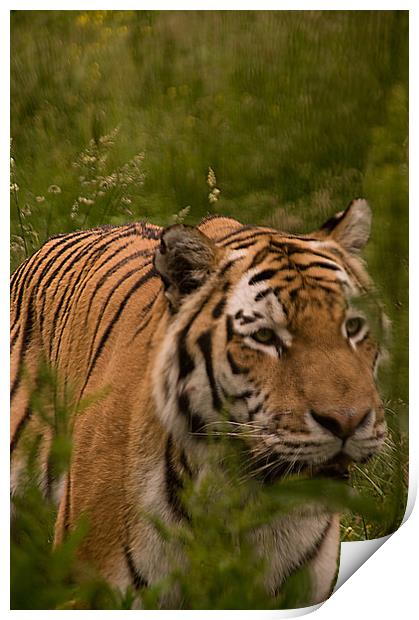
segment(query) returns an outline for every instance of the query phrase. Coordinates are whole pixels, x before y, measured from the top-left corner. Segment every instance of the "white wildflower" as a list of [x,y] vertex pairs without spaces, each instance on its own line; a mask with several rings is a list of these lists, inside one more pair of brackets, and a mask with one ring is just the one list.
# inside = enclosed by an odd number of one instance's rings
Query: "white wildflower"
[[58,194],[62,192],[61,188],[57,185],[54,184],[48,187],[48,191],[49,193],[53,193]]

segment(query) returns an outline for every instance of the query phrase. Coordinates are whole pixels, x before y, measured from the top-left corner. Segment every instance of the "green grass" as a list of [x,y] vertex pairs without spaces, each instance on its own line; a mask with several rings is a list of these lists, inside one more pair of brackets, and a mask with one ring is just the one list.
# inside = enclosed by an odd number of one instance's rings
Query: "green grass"
[[[399,11],[264,12],[12,11],[11,72],[12,141],[11,196],[12,270],[51,235],[100,224],[146,219],[166,226],[177,213],[192,225],[208,212],[230,215],[250,224],[269,223],[286,230],[309,231],[357,196],[366,196],[374,210],[373,234],[365,256],[393,326],[389,361],[379,374],[391,433],[385,451],[371,463],[352,472],[353,483],[363,497],[373,499],[380,515],[347,513],[342,522],[342,540],[373,538],[395,530],[403,517],[407,491],[408,291],[407,237],[408,215],[408,99],[408,13]],[[29,484],[27,492],[19,501],[20,521],[14,533],[12,571],[13,605],[34,608],[72,606],[128,608],[132,597],[111,592],[106,585],[90,577],[74,585],[73,568],[78,532],[64,549],[52,550],[51,537],[54,511]],[[211,559],[212,572],[205,600],[213,607],[238,604],[235,579],[253,579],[258,570],[246,572],[249,561],[236,563],[227,546],[225,559],[232,591],[227,602],[213,595],[222,574],[222,557]],[[64,432],[57,454],[70,449]],[[197,592],[189,592],[192,607],[197,604]],[[257,595],[246,605],[263,605]],[[197,559],[203,551],[192,546]],[[214,527],[214,542],[221,533]]]

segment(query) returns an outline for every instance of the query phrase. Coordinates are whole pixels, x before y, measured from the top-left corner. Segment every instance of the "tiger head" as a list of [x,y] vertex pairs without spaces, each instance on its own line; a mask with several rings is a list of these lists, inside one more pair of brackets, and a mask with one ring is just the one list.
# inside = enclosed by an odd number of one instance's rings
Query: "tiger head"
[[[230,432],[246,439],[258,470],[266,481],[293,472],[346,476],[348,463],[365,461],[377,451],[385,439],[386,429],[384,410],[375,379],[380,350],[366,313],[359,309],[359,302],[372,294],[373,286],[358,255],[370,237],[371,213],[366,201],[359,199],[328,221],[320,230],[308,235],[291,235],[268,228],[244,226],[226,218],[210,219],[197,228],[176,225],[165,230],[155,257],[155,267],[162,277],[170,313],[164,340],[154,366],[154,393],[158,413],[167,429],[181,442],[199,448],[207,436],[221,426]],[[377,303],[374,318],[382,317]]]

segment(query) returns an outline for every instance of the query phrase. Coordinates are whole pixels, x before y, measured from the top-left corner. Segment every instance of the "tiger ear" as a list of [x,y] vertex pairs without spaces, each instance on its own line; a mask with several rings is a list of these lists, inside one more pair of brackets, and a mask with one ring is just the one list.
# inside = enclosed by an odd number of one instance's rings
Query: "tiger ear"
[[331,238],[337,242],[350,253],[358,254],[364,247],[370,237],[372,216],[371,210],[366,200],[362,199],[355,199],[350,204],[345,211],[338,213],[327,221],[320,229],[320,234],[322,238],[327,237]]
[[155,268],[161,277],[165,286],[166,297],[175,311],[180,304],[182,299],[200,287],[214,269],[217,262],[217,249],[214,243],[205,235],[196,228],[180,224],[168,227],[163,231],[159,247],[156,251],[154,261]]

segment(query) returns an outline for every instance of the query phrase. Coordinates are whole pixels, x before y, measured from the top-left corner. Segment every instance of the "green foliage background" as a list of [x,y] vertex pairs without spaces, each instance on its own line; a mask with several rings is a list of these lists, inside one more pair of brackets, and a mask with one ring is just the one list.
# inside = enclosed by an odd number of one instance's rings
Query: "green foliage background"
[[[42,244],[50,235],[98,224],[146,219],[166,226],[176,213],[190,207],[187,223],[196,223],[207,213],[227,214],[253,224],[269,223],[286,230],[309,231],[357,196],[366,196],[374,211],[374,229],[365,255],[393,324],[390,362],[381,374],[391,438],[384,454],[366,466],[353,470],[353,483],[364,497],[374,500],[380,516],[349,514],[342,521],[342,540],[379,537],[395,529],[403,516],[407,484],[407,328],[408,294],[407,239],[408,213],[408,12],[398,11],[206,11],[11,11],[11,130],[12,140],[11,195],[12,269]],[[80,606],[130,608],[131,594],[121,596],[91,577],[75,590],[72,574],[78,532],[65,548],[52,550],[51,537],[54,511],[29,483],[27,493],[19,499],[19,515],[12,544],[12,607],[40,608]],[[203,577],[201,553],[222,533],[215,527],[195,532],[207,544],[195,549],[196,590],[189,592],[190,605],[197,605],[197,593],[212,607],[241,605],[233,584],[250,584],[256,575],[241,561],[229,567],[228,545],[224,542],[225,556],[214,554]],[[220,566],[227,567],[232,595],[223,602],[216,594],[223,576]],[[246,605],[262,607],[260,592]],[[56,447],[67,459],[68,445]],[[297,604],[292,595],[286,604]]]

